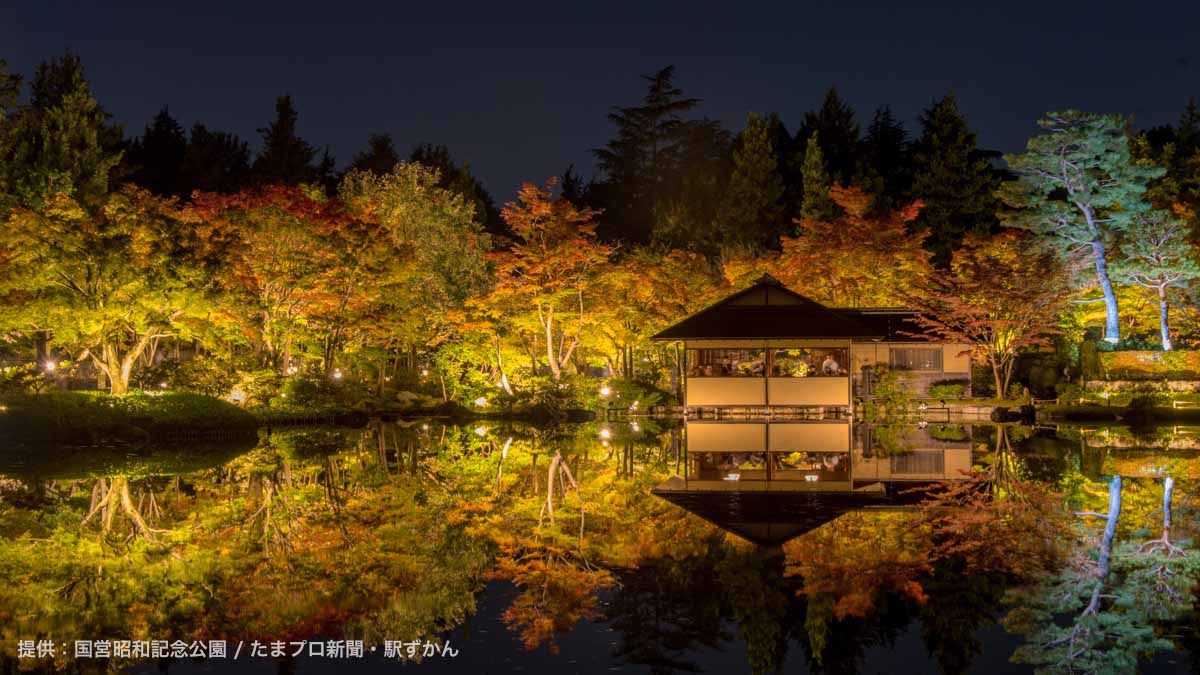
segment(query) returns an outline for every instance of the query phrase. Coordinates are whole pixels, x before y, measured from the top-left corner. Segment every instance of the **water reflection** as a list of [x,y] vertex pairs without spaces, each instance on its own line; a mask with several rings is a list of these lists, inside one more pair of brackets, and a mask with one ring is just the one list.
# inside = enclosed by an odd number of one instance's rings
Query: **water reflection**
[[[1046,616],[1092,635],[1073,663],[1145,663],[1159,653],[1185,663],[1193,639],[1184,619],[1195,600],[1190,581],[1200,568],[1193,553],[1197,430],[944,425],[867,427],[840,420],[765,424],[641,419],[635,424],[584,425],[546,429],[492,424],[455,427],[428,420],[354,428],[300,428],[264,433],[254,445],[175,445],[163,448],[10,448],[0,456],[0,667],[51,670],[88,666],[66,656],[42,663],[15,660],[17,639],[272,639],[451,640],[461,660],[421,666],[452,671],[637,667],[654,671],[964,671],[1014,668],[1011,658],[1053,669],[1072,659],[1051,642]],[[1122,476],[1108,577],[1096,576],[1104,525],[1113,476]],[[1088,628],[1102,621],[1139,638],[1122,642]],[[1047,607],[1045,597],[1082,598],[1079,606]],[[158,666],[185,673],[195,664],[167,658]],[[305,670],[334,669],[338,664],[306,660]],[[276,670],[267,659],[245,667]],[[1169,476],[1175,498],[1164,499]],[[1164,504],[1175,520],[1164,525]]]
[[934,430],[914,426],[892,427],[853,425],[848,421],[829,420],[805,422],[689,422],[686,426],[686,469],[654,488],[654,493],[722,528],[757,544],[777,545],[819,527],[847,512],[862,509],[901,509],[918,504],[926,497],[920,487],[947,481],[966,481],[972,465],[972,444],[967,430],[939,434]]

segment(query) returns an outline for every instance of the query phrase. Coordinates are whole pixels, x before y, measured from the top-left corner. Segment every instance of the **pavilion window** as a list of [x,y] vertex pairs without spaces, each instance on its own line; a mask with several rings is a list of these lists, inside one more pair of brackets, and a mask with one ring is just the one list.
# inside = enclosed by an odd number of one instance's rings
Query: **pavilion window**
[[915,371],[943,371],[943,353],[941,347],[893,347],[889,349],[889,367],[894,370]]
[[763,377],[766,369],[766,352],[762,349],[692,349],[687,352],[688,377]]
[[849,365],[848,350],[836,348],[788,348],[772,350],[772,377],[784,378],[845,376]]

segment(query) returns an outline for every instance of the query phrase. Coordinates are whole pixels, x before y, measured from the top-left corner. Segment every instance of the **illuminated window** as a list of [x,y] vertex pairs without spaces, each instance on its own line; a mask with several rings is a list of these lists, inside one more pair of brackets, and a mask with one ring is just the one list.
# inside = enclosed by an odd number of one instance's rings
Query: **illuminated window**
[[890,347],[889,352],[889,367],[894,370],[917,371],[943,371],[943,353],[941,347]]
[[801,377],[846,376],[848,361],[848,350],[833,348],[790,348],[773,350],[771,377]]
[[688,377],[764,377],[766,364],[766,354],[764,349],[692,349],[687,352]]

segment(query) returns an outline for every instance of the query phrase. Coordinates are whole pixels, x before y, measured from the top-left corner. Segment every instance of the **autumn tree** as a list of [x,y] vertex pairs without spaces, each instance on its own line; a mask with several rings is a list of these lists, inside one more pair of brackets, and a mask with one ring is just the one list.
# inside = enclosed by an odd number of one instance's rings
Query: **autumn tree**
[[955,254],[948,270],[934,272],[909,293],[907,304],[922,312],[917,320],[923,329],[948,341],[969,344],[975,358],[990,366],[997,396],[1002,396],[1007,389],[1018,354],[1024,350],[1046,344],[1047,336],[1055,330],[1058,315],[1064,305],[1068,291],[1055,255],[1020,233],[1010,230],[994,236],[971,235]]
[[1004,156],[1009,166],[1021,179],[1002,185],[1000,196],[1014,211],[1003,216],[1006,225],[1030,230],[1044,238],[1066,259],[1084,253],[1090,256],[1104,300],[1106,313],[1104,339],[1115,344],[1120,338],[1119,309],[1109,270],[1111,252],[1124,237],[1136,238],[1138,217],[1150,208],[1143,198],[1150,181],[1162,175],[1163,169],[1137,165],[1132,161],[1125,131],[1126,121],[1119,115],[1100,115],[1075,111],[1050,112],[1038,124],[1049,133],[1030,139],[1025,154]]
[[786,285],[828,305],[852,307],[897,305],[906,290],[928,271],[928,255],[921,247],[924,232],[910,232],[910,224],[920,210],[920,203],[914,203],[897,210],[878,211],[872,208],[873,197],[857,187],[834,186],[830,191],[830,199],[845,214],[828,220],[803,219],[799,220],[800,232],[796,237],[784,237],[774,273]]
[[317,314],[337,300],[338,294],[322,283],[340,262],[326,234],[341,227],[347,217],[338,203],[297,187],[274,186],[227,196],[207,193],[197,194],[184,216],[204,234],[204,241],[222,261],[220,281],[224,294],[221,309],[233,329],[228,338],[251,346],[260,364],[281,372],[293,365],[293,357],[305,351],[305,340]]
[[0,292],[5,296],[3,322],[11,329],[22,333],[49,332],[79,361],[92,361],[106,376],[111,393],[119,396],[127,393],[132,373],[143,353],[162,336],[187,334],[187,323],[204,305],[210,284],[195,237],[182,225],[175,206],[132,186],[107,196],[82,203],[61,192],[46,199],[38,209],[15,209],[0,232],[0,257],[8,263],[0,268]]
[[1122,249],[1122,258],[1115,272],[1118,279],[1144,287],[1155,292],[1158,301],[1161,344],[1164,350],[1172,350],[1172,343],[1169,327],[1169,310],[1168,291],[1200,277],[1200,267],[1195,258],[1194,247],[1188,240],[1187,225],[1172,214],[1156,210],[1139,216],[1136,236],[1130,237]]
[[506,204],[503,217],[517,239],[510,249],[493,253],[497,282],[487,302],[514,309],[506,320],[519,323],[534,318],[543,341],[547,366],[554,380],[559,380],[583,337],[590,318],[598,310],[589,303],[599,303],[600,299],[592,295],[596,273],[608,261],[612,248],[595,240],[595,211],[578,207],[563,198],[552,196],[557,180],[551,178],[543,189],[527,182],[518,194],[517,201]]
[[[401,162],[382,172],[352,170],[342,182],[339,195],[355,218],[371,226],[362,231],[363,236],[350,239],[342,251],[365,271],[356,283],[372,288],[373,301],[358,314],[356,324],[373,347],[383,350],[384,355],[403,356],[408,369],[416,371],[418,351],[438,346],[454,337],[453,312],[461,309],[469,298],[483,292],[491,280],[485,255],[490,248],[490,239],[482,230],[481,215],[461,193],[440,186],[443,180],[437,171],[415,162]],[[386,361],[381,361],[380,374],[386,370]]]

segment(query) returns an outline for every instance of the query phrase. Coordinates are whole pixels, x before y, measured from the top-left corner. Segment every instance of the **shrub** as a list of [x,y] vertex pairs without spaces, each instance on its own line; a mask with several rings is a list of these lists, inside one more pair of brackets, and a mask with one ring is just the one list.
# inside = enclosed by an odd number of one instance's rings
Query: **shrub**
[[958,399],[962,398],[966,395],[969,383],[963,379],[952,379],[948,380],[941,380],[933,382],[928,389],[928,396],[932,398],[943,399]]
[[1200,351],[1158,351],[1141,350],[1129,351],[1100,352],[1098,356],[1100,378],[1108,380],[1200,380]]
[[31,363],[12,367],[0,368],[0,396],[11,396],[23,394],[37,394],[51,387],[52,383],[43,370],[35,364]]
[[85,443],[107,440],[142,440],[149,437],[201,433],[228,434],[242,431],[251,432],[256,426],[253,417],[235,406],[216,398],[186,392],[136,392],[124,397],[113,397],[101,392],[55,392],[7,399],[6,409],[0,416],[0,435],[16,438],[43,439]]

